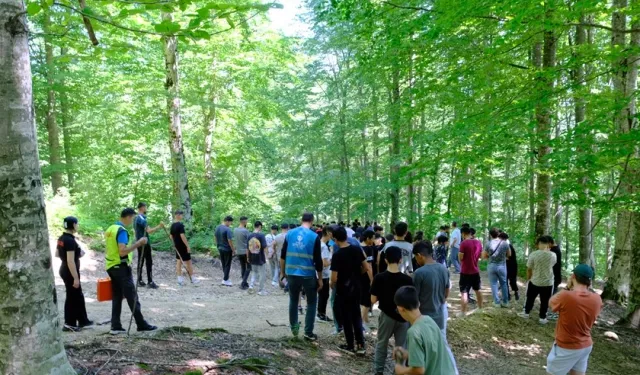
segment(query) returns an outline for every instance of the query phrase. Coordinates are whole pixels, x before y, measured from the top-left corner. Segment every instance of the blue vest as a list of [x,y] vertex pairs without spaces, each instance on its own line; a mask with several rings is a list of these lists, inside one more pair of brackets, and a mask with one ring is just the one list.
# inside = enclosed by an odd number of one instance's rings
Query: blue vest
[[288,232],[286,236],[287,245],[286,254],[286,274],[293,276],[311,277],[316,275],[316,270],[314,266],[313,258],[314,246],[318,236],[315,232],[303,227],[298,227]]

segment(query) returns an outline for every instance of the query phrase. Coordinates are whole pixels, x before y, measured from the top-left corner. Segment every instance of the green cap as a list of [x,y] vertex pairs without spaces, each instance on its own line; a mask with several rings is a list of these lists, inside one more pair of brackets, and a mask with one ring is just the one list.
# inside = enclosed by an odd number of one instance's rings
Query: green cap
[[589,279],[589,280],[593,279],[594,275],[593,268],[586,264],[579,264],[574,268],[573,273],[577,276],[578,276]]

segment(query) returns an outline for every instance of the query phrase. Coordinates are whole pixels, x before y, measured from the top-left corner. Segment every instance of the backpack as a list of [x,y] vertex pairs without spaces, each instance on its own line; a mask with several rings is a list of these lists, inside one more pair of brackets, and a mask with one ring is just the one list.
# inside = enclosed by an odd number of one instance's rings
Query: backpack
[[258,254],[260,253],[262,249],[262,245],[260,241],[257,237],[254,237],[249,240],[248,245],[248,249],[251,254]]

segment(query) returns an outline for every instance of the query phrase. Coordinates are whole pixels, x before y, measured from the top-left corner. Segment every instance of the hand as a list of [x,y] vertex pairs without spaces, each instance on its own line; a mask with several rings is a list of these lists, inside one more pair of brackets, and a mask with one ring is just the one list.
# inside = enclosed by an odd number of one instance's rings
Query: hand
[[187,252],[190,253],[191,253],[191,251],[190,247],[187,247]]
[[235,257],[236,255],[236,253],[234,249],[232,252],[232,257]]
[[80,283],[79,279],[74,279],[73,286],[73,288],[77,288],[76,289],[80,287]]
[[394,360],[396,360],[401,359],[403,362],[408,360],[408,351],[402,347],[396,346],[393,350],[393,356]]
[[404,374],[406,373],[407,367],[404,366],[400,364],[396,364],[395,367],[395,374]]
[[162,222],[158,225],[162,228],[166,227],[164,226],[166,225]]
[[138,241],[139,245],[139,246],[143,246],[147,244],[148,242],[148,241],[147,237],[144,237],[142,238]]
[[318,280],[318,291],[320,291],[323,287],[323,281],[320,277]]

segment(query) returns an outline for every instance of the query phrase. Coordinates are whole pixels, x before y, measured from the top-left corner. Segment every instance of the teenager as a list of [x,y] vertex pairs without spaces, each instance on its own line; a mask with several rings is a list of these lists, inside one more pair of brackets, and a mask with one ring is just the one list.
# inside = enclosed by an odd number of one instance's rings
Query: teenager
[[557,293],[559,285],[562,283],[562,253],[560,248],[558,244],[556,244],[554,239],[549,235],[549,240],[551,241],[551,245],[550,249],[556,256],[556,262],[553,268],[554,280],[553,287],[553,294]]
[[191,249],[185,234],[185,228],[182,222],[184,214],[183,210],[177,210],[174,214],[174,221],[170,229],[170,237],[177,251],[176,255],[176,269],[177,281],[180,286],[184,285],[185,280],[182,274],[182,263],[186,268],[192,284],[198,284],[200,281],[194,275],[191,258]]
[[92,326],[93,322],[88,319],[84,297],[80,282],[80,259],[84,254],[77,242],[74,235],[78,229],[78,219],[72,216],[64,218],[63,222],[64,232],[58,239],[57,244],[57,254],[61,261],[59,274],[65,285],[66,296],[64,307],[64,322],[63,331],[69,331],[76,332],[85,327]]
[[395,294],[400,287],[413,285],[412,277],[404,274],[399,271],[399,263],[402,258],[402,250],[396,246],[388,248],[385,260],[388,266],[386,271],[375,276],[371,287],[371,304],[379,303],[380,314],[378,318],[378,329],[376,339],[376,349],[374,359],[374,370],[377,375],[382,375],[384,371],[387,354],[387,349],[390,338],[393,336],[396,346],[404,347],[406,342],[406,336],[409,325],[400,315],[397,311],[397,307],[394,300]]
[[[517,282],[518,270],[517,255],[515,249],[511,243],[509,243],[510,251],[510,255],[507,259],[506,263],[507,269],[507,276],[510,288],[514,293],[515,300],[519,302],[519,290]],[[511,294],[509,294],[509,299],[511,298]]]
[[[147,237],[147,243],[142,247],[138,248],[138,254],[140,265],[138,271],[138,286],[147,286],[152,289],[157,289],[158,287],[152,278],[152,252],[148,236],[161,228],[164,228],[164,223],[161,222],[160,224],[154,227],[149,227],[148,224],[146,215],[148,207],[145,202],[140,202],[137,207],[138,209],[138,214],[134,221],[134,229],[136,241],[143,237]],[[146,262],[147,284],[144,283],[142,279],[142,269],[145,265]]]
[[[370,279],[368,273],[364,272],[361,276],[361,289],[360,302],[363,327],[367,333],[370,329],[369,324],[369,314],[372,308],[370,290],[370,286],[373,280],[373,271]],[[374,253],[376,252],[375,239],[375,233],[371,230],[362,232],[361,244],[360,244],[365,254],[368,265],[372,271]]]
[[550,251],[552,240],[549,236],[540,236],[537,241],[538,250],[530,254],[527,263],[527,291],[524,311],[517,315],[528,319],[536,298],[540,295],[540,302],[539,323],[544,324],[548,323],[547,316],[547,312],[550,298],[552,294],[554,280],[553,267],[556,262],[556,255]]
[[[460,273],[461,264],[458,256],[462,239],[461,236],[461,231],[457,227],[457,222],[452,222],[452,227],[453,229],[449,237],[449,245],[450,263],[454,268],[454,273]],[[450,227],[445,227],[446,232]]]
[[[267,243],[266,238],[262,231],[263,224],[259,221],[254,222],[254,230],[248,237],[248,248],[247,252],[248,258],[248,264],[251,270],[253,270],[258,279],[258,295],[265,296],[268,294],[265,288],[266,272],[266,261]],[[253,285],[250,285],[249,292],[253,292]]]
[[229,278],[232,260],[236,253],[233,242],[233,233],[230,228],[230,227],[234,219],[230,216],[226,216],[221,224],[216,227],[215,234],[216,246],[219,252],[223,270],[223,276],[222,285],[229,286],[233,285]]
[[241,267],[241,280],[240,289],[245,290],[249,289],[250,286],[248,281],[251,271],[251,266],[247,259],[249,259],[248,252],[248,244],[250,232],[247,228],[248,219],[245,215],[239,218],[239,226],[234,229],[233,233],[236,255]]
[[402,286],[396,293],[394,299],[400,316],[411,324],[407,334],[407,350],[401,347],[397,347],[393,350],[402,354],[403,362],[395,364],[395,374],[400,375],[431,374],[454,374],[458,373],[453,357],[443,336],[438,326],[431,317],[422,315],[419,306],[418,294],[414,286]]
[[442,235],[437,238],[437,244],[434,250],[434,257],[437,262],[447,267],[448,247],[449,241],[448,237]]
[[326,315],[326,310],[329,299],[329,291],[330,289],[329,282],[331,274],[331,269],[332,251],[329,243],[332,239],[332,234],[326,226],[322,228],[321,237],[321,253],[323,265],[322,277],[323,281],[323,286],[318,295],[318,306],[317,317],[319,321],[330,322],[334,321]]
[[439,230],[434,237],[433,242],[437,242],[437,239],[442,236],[444,236],[448,238],[448,235],[445,230],[445,226],[444,225],[439,227]]
[[265,236],[267,245],[267,257],[269,265],[269,277],[272,281],[272,285],[276,287],[277,282],[272,280],[277,280],[277,276],[279,265],[279,259],[276,254],[276,243],[275,239],[278,234],[278,225],[271,225],[271,232]]
[[[280,268],[280,259],[282,250],[289,227],[289,223],[284,223],[280,225],[281,233],[276,236],[274,243],[275,248],[276,256],[277,269],[273,279],[272,280],[272,285],[275,286],[279,284],[280,274],[283,272]],[[282,284],[281,287],[285,287]]]
[[394,230],[393,241],[387,242],[384,247],[379,253],[377,263],[379,268],[378,272],[384,272],[386,269],[386,262],[384,262],[385,250],[390,247],[393,246],[399,247],[403,252],[403,258],[399,268],[401,272],[408,274],[413,272],[412,261],[412,251],[413,247],[411,243],[406,241],[405,237],[406,237],[408,230],[408,225],[404,222],[399,222],[395,225]]
[[555,375],[564,375],[568,373],[575,375],[581,375],[586,374],[590,354],[592,350],[593,343],[591,335],[591,330],[603,305],[602,301],[599,295],[588,290],[594,277],[593,269],[585,264],[579,264],[574,270],[567,283],[567,290],[558,293],[552,297],[549,303],[552,311],[559,313],[559,317],[556,327],[554,344],[547,358],[547,373]]
[[[509,303],[508,293],[507,278],[506,260],[510,255],[509,243],[507,234],[503,232],[499,232],[497,228],[492,228],[489,232],[491,239],[486,245],[481,256],[488,261],[488,273],[492,294],[494,306],[499,307],[507,308]],[[498,283],[500,286],[500,297],[498,289]]]
[[480,241],[476,240],[471,237],[471,228],[462,228],[461,233],[463,240],[460,246],[460,250],[458,256],[461,263],[460,274],[459,287],[461,295],[461,312],[463,316],[467,311],[469,293],[471,289],[476,292],[478,308],[483,308],[483,298],[480,290],[481,284],[481,279],[478,264],[482,251],[482,245]]

